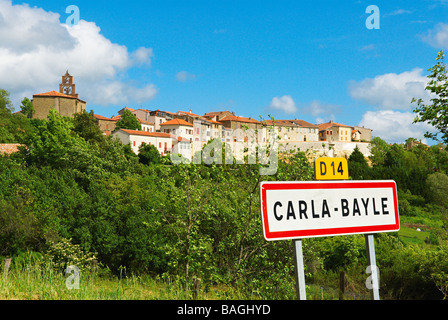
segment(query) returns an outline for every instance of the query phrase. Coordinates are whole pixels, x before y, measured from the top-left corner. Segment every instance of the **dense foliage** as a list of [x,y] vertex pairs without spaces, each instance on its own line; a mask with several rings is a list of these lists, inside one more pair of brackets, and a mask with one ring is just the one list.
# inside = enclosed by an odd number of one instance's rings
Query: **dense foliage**
[[[30,251],[49,255],[61,265],[67,265],[69,258],[85,262],[97,257],[100,267],[117,274],[124,268],[132,273],[157,276],[179,282],[189,293],[195,279],[200,278],[203,290],[220,283],[235,288],[249,298],[282,299],[295,299],[293,248],[290,241],[266,242],[262,234],[259,192],[259,183],[264,180],[313,180],[313,167],[306,154],[299,151],[281,156],[275,176],[263,176],[259,174],[260,165],[214,164],[171,164],[168,158],[154,157],[153,150],[146,146],[142,147],[140,156],[133,154],[130,147],[100,133],[94,122],[92,114],[83,113],[70,120],[52,112],[46,120],[29,120],[22,114],[12,114],[5,104],[0,107],[3,133],[7,140],[26,144],[19,153],[0,157],[0,257],[14,257]],[[394,179],[398,183],[402,226],[412,228],[415,224],[427,230],[428,240],[412,244],[397,234],[376,235],[377,257],[381,275],[381,292],[383,299],[446,298],[448,283],[447,226],[448,194],[448,155],[444,146],[424,146],[390,145],[375,137],[369,165],[358,149],[349,157],[349,170],[352,179]],[[368,291],[364,288],[366,261],[363,236],[306,239],[303,244],[309,293],[319,298],[323,293],[312,288],[338,288],[339,271],[345,271],[353,292],[368,297]],[[18,123],[24,129],[20,135],[13,134],[16,127],[5,124]]]

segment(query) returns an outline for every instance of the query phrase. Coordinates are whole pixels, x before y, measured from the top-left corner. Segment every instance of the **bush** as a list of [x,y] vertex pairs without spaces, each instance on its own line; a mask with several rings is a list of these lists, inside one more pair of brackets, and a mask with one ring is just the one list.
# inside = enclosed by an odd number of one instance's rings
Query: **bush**
[[53,265],[55,269],[59,272],[63,272],[69,266],[75,266],[84,271],[92,269],[96,260],[96,255],[85,251],[81,250],[80,245],[72,244],[70,239],[64,239],[64,238],[57,242],[50,241],[49,246],[45,254],[45,258],[49,260]]

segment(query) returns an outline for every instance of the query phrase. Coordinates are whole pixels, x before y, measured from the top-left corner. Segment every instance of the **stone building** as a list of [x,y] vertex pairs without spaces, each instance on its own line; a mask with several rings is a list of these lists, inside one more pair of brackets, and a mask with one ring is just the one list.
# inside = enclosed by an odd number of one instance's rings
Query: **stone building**
[[32,103],[35,110],[33,118],[42,119],[46,119],[51,109],[56,110],[60,115],[64,116],[73,117],[75,113],[80,113],[86,110],[86,102],[80,99],[79,98],[76,92],[75,85],[73,82],[73,78],[67,71],[65,75],[62,76],[62,82],[59,86],[59,92],[53,91],[33,95]]

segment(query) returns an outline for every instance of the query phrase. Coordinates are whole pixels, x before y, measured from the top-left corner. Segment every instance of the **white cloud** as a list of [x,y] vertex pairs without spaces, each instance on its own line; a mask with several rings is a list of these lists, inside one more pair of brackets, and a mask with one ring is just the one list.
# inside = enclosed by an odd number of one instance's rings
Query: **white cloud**
[[275,110],[277,111],[281,111],[288,114],[292,114],[298,111],[297,107],[295,103],[290,95],[284,95],[286,96],[278,97],[274,97],[271,102],[268,108],[269,109]]
[[359,48],[359,51],[370,51],[375,49],[375,45],[373,44],[368,44],[370,45],[361,46],[363,47]]
[[382,17],[395,16],[405,14],[411,14],[412,12],[413,11],[402,9],[398,9],[394,11],[389,13],[384,14],[384,16]]
[[139,104],[152,99],[157,93],[157,90],[153,84],[150,84],[142,88],[138,88],[131,86],[119,81],[107,81],[102,84],[95,87],[89,88],[85,88],[86,95],[96,95],[102,98],[95,104],[102,106],[106,106],[110,104],[115,105],[128,105],[132,103],[136,103]]
[[430,95],[425,89],[428,79],[422,73],[423,69],[417,68],[399,74],[391,73],[377,76],[374,78],[368,78],[359,82],[351,81],[349,84],[349,93],[351,97],[355,99],[384,110],[390,110],[394,109],[407,110],[411,109],[411,102],[413,98],[421,98],[425,101],[429,101]]
[[148,65],[148,67],[151,63],[151,59],[153,56],[153,52],[152,48],[149,48],[141,47],[135,51],[132,55],[134,63],[138,65]]
[[448,48],[448,24],[440,23],[436,25],[436,27],[432,30],[428,31],[427,35],[422,35],[422,40],[426,42],[432,46],[439,49],[442,48]]
[[181,82],[185,82],[189,80],[194,80],[196,77],[196,75],[188,73],[189,72],[184,71],[181,71],[176,74],[176,79]]
[[434,128],[426,123],[412,123],[416,115],[411,112],[404,112],[389,110],[382,110],[378,111],[368,111],[364,114],[359,126],[365,126],[365,127],[373,130],[372,134],[390,143],[403,143],[408,138],[412,137],[421,140],[425,143],[424,133],[428,131],[434,132]]
[[[32,8],[27,5],[14,5],[8,0],[0,0],[0,77],[0,87],[10,91],[16,107],[18,107],[16,101],[20,101],[25,96],[58,89],[61,77],[67,69],[74,76],[80,98],[87,101],[88,105],[97,104],[106,105],[113,104],[117,101],[142,102],[137,99],[147,101],[153,98],[157,92],[152,84],[144,83],[138,88],[119,80],[120,76],[134,66],[150,65],[152,54],[152,49],[143,47],[130,53],[126,47],[112,42],[101,34],[101,30],[95,23],[82,20],[75,26],[68,26],[60,21],[60,15],[36,7]],[[118,93],[122,97],[115,97],[113,93],[105,94],[112,88],[119,88]]]
[[[310,114],[315,117],[316,117],[316,123],[322,123],[331,120],[335,120],[336,118],[336,114],[339,114],[341,111],[341,107],[337,105],[331,104],[323,103],[318,100],[314,100],[308,105],[304,107],[301,111],[305,114]],[[317,117],[319,116],[324,116],[329,119],[325,120],[321,117]]]

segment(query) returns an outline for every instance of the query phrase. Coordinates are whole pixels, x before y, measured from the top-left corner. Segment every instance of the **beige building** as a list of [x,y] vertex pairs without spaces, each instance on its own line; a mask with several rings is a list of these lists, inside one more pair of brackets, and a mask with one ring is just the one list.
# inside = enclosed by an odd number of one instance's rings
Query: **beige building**
[[334,121],[330,121],[319,125],[319,137],[320,141],[337,142],[352,142],[352,127],[345,125],[333,122]]
[[365,128],[364,126],[360,127],[361,126],[354,126],[353,129],[357,131],[359,131],[359,140],[357,141],[366,142],[371,142],[372,138],[372,129]]
[[175,119],[167,121],[161,124],[160,123],[161,131],[161,132],[171,134],[177,137],[180,137],[186,139],[191,142],[193,141],[193,124],[189,123],[182,119]]
[[213,139],[217,139],[221,140],[222,136],[222,123],[209,118],[192,113],[191,110],[189,112],[183,111],[178,111],[175,116],[176,119],[183,120],[188,123],[192,124],[193,128],[193,132],[192,141],[194,144],[193,150],[194,152],[198,151],[208,142]]
[[141,125],[142,131],[151,132],[155,132],[155,124],[149,121],[142,120],[141,118],[137,117],[137,119]]
[[149,116],[147,116],[147,119],[142,119],[153,123],[154,123],[156,132],[160,132],[161,130],[160,124],[173,119],[175,114],[167,111],[155,110],[156,111],[151,111],[149,112]]
[[59,92],[53,91],[33,95],[32,103],[35,110],[33,118],[40,119],[46,119],[51,109],[52,110],[56,110],[60,115],[64,116],[73,117],[75,113],[80,113],[86,110],[86,102],[78,98],[78,95],[75,91],[75,85],[73,82],[73,77],[67,72],[62,78],[62,82],[59,86]]
[[116,126],[117,120],[116,120],[99,115],[95,114],[94,116],[97,124],[100,129],[105,135],[109,135],[114,131]]
[[130,144],[132,150],[137,154],[141,145],[145,144],[154,145],[162,156],[172,151],[173,144],[173,140],[171,135],[166,133],[149,132],[134,130],[120,129],[115,132],[111,135],[118,137],[122,143],[126,145]]
[[319,141],[319,130],[318,126],[310,123],[303,120],[296,120],[267,120],[262,122],[266,124],[269,134],[273,129],[278,134],[278,143],[303,142],[314,142]]
[[261,122],[251,118],[242,117],[231,115],[223,118],[218,121],[222,123],[224,128],[232,130],[232,134],[233,142],[247,142],[249,137],[246,133],[246,130],[250,130],[255,136],[253,142],[265,142],[266,138],[266,129],[265,125]]
[[204,116],[203,117],[210,120],[218,121],[228,116],[235,116],[234,112],[226,111],[219,111],[217,112],[211,112],[204,114]]

